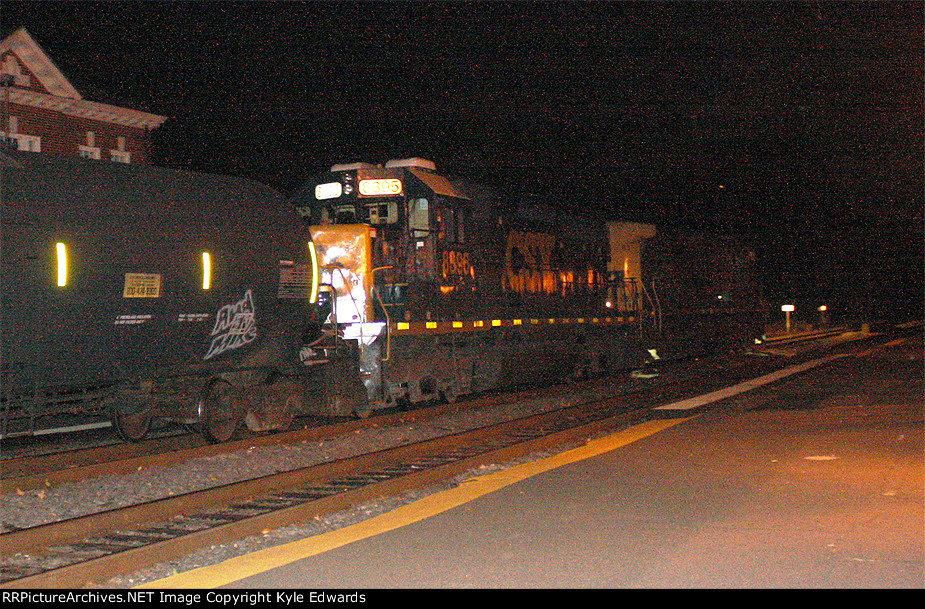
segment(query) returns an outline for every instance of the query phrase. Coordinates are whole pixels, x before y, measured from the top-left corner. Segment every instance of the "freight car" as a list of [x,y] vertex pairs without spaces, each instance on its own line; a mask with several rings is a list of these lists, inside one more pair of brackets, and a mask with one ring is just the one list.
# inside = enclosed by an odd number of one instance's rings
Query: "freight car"
[[[512,212],[487,188],[440,175],[431,161],[415,158],[389,161],[383,165],[360,163],[338,165],[307,183],[292,201],[309,228],[318,249],[327,306],[324,336],[300,352],[304,365],[318,364],[317,392],[326,396],[321,414],[337,414],[435,399],[452,400],[459,395],[520,383],[575,377],[638,366],[656,357],[682,357],[742,344],[762,334],[762,310],[750,252],[727,239],[658,231],[653,225],[623,222],[596,223],[535,207]],[[358,371],[364,387],[349,386]]]
[[0,153],[0,210],[2,214],[2,297],[0,345],[0,438],[39,432],[49,417],[66,413],[110,418],[119,433],[128,440],[144,437],[154,417],[190,424],[215,441],[227,440],[243,420],[252,429],[280,428],[303,408],[297,351],[303,342],[311,342],[317,279],[310,236],[279,193],[258,183],[227,177],[13,151]]

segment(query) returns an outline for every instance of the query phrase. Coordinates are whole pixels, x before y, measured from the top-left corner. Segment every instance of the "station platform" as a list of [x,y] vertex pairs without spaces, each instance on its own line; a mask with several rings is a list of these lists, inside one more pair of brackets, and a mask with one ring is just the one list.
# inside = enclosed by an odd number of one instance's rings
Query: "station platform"
[[354,525],[150,583],[151,588],[201,588],[335,590],[506,588],[925,588],[925,537],[922,352],[921,339],[909,339],[835,358],[747,390],[718,396],[709,407],[653,420],[543,460],[521,464],[469,480],[456,487]]

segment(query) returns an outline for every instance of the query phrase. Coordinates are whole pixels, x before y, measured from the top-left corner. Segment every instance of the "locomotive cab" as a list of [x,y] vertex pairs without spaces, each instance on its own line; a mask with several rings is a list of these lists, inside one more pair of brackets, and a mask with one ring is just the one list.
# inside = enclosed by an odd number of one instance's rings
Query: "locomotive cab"
[[[304,220],[311,225],[313,234],[323,234],[319,247],[329,259],[326,264],[341,263],[329,257],[340,248],[352,258],[363,257],[368,277],[364,277],[365,299],[372,309],[366,314],[351,313],[354,319],[338,318],[337,322],[404,321],[436,314],[441,302],[434,300],[435,294],[449,294],[461,280],[473,279],[475,274],[468,262],[465,240],[468,197],[444,177],[435,173],[435,165],[429,161],[413,158],[389,161],[383,167],[360,163],[333,166],[329,173],[310,183],[297,197],[296,205]],[[331,234],[331,226],[366,226],[368,241],[358,242],[359,235],[347,236],[346,228]]]
[[[334,307],[328,318],[330,336],[354,343],[369,402],[375,403],[393,402],[394,392],[382,385],[379,362],[389,360],[391,343],[390,327],[416,319],[427,319],[441,315],[446,307],[445,296],[454,290],[460,281],[475,278],[464,247],[467,196],[437,172],[434,163],[421,158],[390,160],[383,166],[361,163],[334,165],[329,172],[310,182],[293,200],[298,212],[309,225],[322,268],[322,284],[331,291]],[[315,346],[307,359],[321,358],[328,362],[330,354],[345,347],[332,344],[325,347]]]

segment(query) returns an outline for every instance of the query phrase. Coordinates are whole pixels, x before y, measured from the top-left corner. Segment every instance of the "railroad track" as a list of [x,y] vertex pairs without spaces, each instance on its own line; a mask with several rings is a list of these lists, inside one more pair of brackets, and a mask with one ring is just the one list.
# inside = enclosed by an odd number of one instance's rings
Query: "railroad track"
[[18,588],[78,587],[102,581],[218,543],[235,540],[275,528],[343,510],[367,500],[397,494],[447,480],[463,472],[485,465],[510,461],[541,450],[587,440],[592,435],[645,420],[650,416],[648,409],[635,407],[622,397],[582,405],[348,459],[149,502],[125,508],[5,533],[1,538],[0,586]]
[[[24,456],[0,460],[0,494],[47,487],[69,482],[77,482],[94,477],[129,473],[140,469],[181,463],[197,458],[214,456],[244,449],[327,440],[360,430],[424,421],[458,411],[488,407],[525,400],[551,398],[575,391],[571,388],[553,387],[508,392],[499,396],[486,396],[435,406],[423,407],[410,411],[381,414],[370,418],[315,425],[282,433],[248,436],[242,439],[221,444],[208,444],[196,434],[155,439],[136,443],[126,443],[31,456]],[[609,378],[614,386],[622,384],[621,379]]]
[[[326,439],[353,429],[380,424],[391,424],[439,415],[448,408],[425,408],[409,413],[380,415],[370,422],[354,421],[344,424],[318,426],[316,430],[294,432],[265,436],[255,435],[242,440],[221,445],[210,445],[196,434],[174,435],[128,444],[121,442],[88,449],[74,449],[31,456],[26,455],[0,460],[0,494],[17,490],[24,490],[68,482],[99,475],[124,473],[139,468],[175,463],[199,456],[237,450],[243,445],[254,446],[278,444],[306,439]],[[809,342],[837,335],[843,330],[805,333],[796,338],[794,342]],[[476,406],[492,398],[477,398],[455,408]],[[779,337],[765,341],[768,345],[789,343],[791,338]],[[518,392],[509,392],[510,399],[518,399]],[[665,362],[660,368],[672,365]],[[537,394],[536,389],[528,393]]]
[[[237,540],[291,523],[306,522],[350,508],[368,500],[391,496],[449,479],[471,469],[512,460],[537,451],[583,441],[597,433],[625,426],[650,418],[648,407],[684,396],[691,390],[678,380],[692,377],[688,370],[649,386],[649,391],[622,391],[619,395],[551,411],[543,414],[337,461],[202,490],[58,522],[9,531],[0,536],[0,587],[74,587],[102,581],[217,544]],[[711,385],[754,374],[774,363],[753,358],[747,364],[740,360],[722,368],[727,378],[697,378],[697,389],[708,390]],[[426,418],[439,409],[426,409],[393,417]],[[383,424],[379,419],[351,422],[356,427]],[[268,437],[268,442],[285,442],[289,433]],[[709,377],[721,367],[708,363]],[[213,447],[209,450],[230,450],[228,446]],[[545,391],[532,391],[521,394],[541,395]],[[311,433],[327,433],[323,427]],[[447,408],[463,409],[458,403]]]

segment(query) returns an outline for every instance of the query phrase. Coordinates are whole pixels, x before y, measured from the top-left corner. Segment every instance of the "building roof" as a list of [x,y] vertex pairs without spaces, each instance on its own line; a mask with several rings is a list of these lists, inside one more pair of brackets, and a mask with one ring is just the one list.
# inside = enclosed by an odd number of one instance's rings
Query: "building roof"
[[152,130],[160,126],[167,117],[132,109],[86,100],[72,85],[44,51],[24,28],[19,28],[0,42],[0,75],[13,77],[4,94],[9,94],[9,102],[56,111],[65,114],[116,124]]

